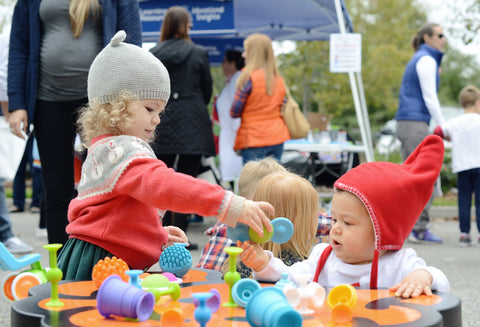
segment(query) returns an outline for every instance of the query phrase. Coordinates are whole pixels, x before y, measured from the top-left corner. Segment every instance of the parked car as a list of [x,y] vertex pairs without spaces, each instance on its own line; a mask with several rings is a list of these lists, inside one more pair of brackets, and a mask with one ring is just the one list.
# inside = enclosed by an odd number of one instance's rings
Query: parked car
[[[376,150],[379,154],[388,156],[392,153],[399,152],[401,147],[401,142],[395,137],[397,121],[393,119],[386,122],[385,124],[376,135],[378,139],[376,146]],[[441,107],[442,113],[446,121],[459,116],[465,112],[462,108],[452,107]],[[437,125],[432,118],[429,129],[432,134]],[[445,140],[445,148],[451,148],[451,143]]]

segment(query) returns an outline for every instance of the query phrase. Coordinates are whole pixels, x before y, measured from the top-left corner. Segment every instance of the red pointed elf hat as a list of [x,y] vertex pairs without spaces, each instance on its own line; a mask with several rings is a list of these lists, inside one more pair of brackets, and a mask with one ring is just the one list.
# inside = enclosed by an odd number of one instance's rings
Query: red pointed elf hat
[[373,224],[375,235],[375,249],[371,267],[370,288],[377,289],[379,250],[397,250],[401,249],[405,240],[408,236],[432,194],[435,182],[439,175],[443,163],[444,145],[440,137],[433,135],[429,135],[420,143],[412,154],[407,158],[403,164],[397,164],[386,162],[372,162],[363,164],[352,169],[339,178],[335,183],[333,187],[353,193],[362,201],[368,212]]
[[371,162],[359,165],[346,173],[335,182],[334,187],[353,193],[361,200],[367,209],[374,227],[376,242],[375,249],[380,250],[397,250],[402,248],[404,242],[408,236],[432,194],[435,182],[439,175],[442,166],[444,153],[444,144],[440,137],[433,135],[429,135],[422,141],[411,155],[407,158],[403,164],[398,164],[387,162]]

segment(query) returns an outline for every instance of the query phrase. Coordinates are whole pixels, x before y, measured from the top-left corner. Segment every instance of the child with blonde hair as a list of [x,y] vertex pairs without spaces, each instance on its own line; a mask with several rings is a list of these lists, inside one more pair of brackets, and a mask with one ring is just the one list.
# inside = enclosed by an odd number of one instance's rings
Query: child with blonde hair
[[[480,150],[478,144],[480,137],[480,90],[476,87],[472,85],[468,85],[461,90],[459,97],[460,102],[465,111],[463,115],[452,119],[445,123],[435,128],[434,133],[441,137],[452,141],[452,172],[457,174],[458,204],[460,236],[459,241],[459,246],[468,246],[472,243],[470,235],[472,194],[475,194],[476,223],[478,232],[480,233]],[[480,235],[477,242],[480,244]]]
[[447,278],[439,269],[426,265],[425,261],[417,256],[413,249],[402,248],[404,242],[433,191],[433,187],[442,167],[444,145],[439,136],[429,135],[401,165],[387,162],[370,162],[357,166],[340,177],[334,184],[335,192],[332,201],[332,227],[330,233],[330,244],[322,243],[315,246],[308,258],[289,267],[270,251],[264,251],[259,245],[248,242],[237,242],[244,250],[239,257],[249,267],[253,269],[255,279],[266,281],[277,281],[285,271],[293,282],[297,282],[296,277],[300,274],[311,274],[312,280],[324,286],[334,286],[345,283],[368,288],[387,287],[398,296],[407,297],[417,297],[422,294],[431,295],[433,290],[449,292],[449,284]]
[[[209,240],[203,249],[201,257],[195,268],[209,269],[221,271],[225,262],[228,262],[228,255],[224,250],[225,247],[234,245],[232,241],[227,238],[227,225],[221,222],[217,222],[214,226],[206,230],[205,235],[210,236]],[[250,200],[253,199],[256,188],[261,179],[271,173],[286,170],[280,163],[271,157],[268,157],[258,161],[248,161],[243,167],[240,174],[238,182],[238,194]]]
[[263,248],[272,252],[275,257],[281,258],[285,264],[290,265],[298,261],[305,260],[308,256],[315,242],[315,237],[317,229],[317,221],[319,206],[319,198],[318,194],[310,182],[304,178],[296,174],[289,172],[278,172],[267,175],[260,181],[253,197],[254,201],[266,201],[273,205],[275,209],[275,215],[266,214],[272,220],[278,217],[284,217],[288,219],[292,222],[294,228],[294,232],[290,240],[285,243],[281,244],[274,243],[269,241],[261,245]]
[[59,254],[58,263],[65,279],[88,280],[95,264],[106,256],[116,256],[124,260],[131,269],[147,269],[158,261],[163,250],[173,242],[188,242],[185,232],[171,225],[163,228],[161,219],[166,210],[188,213],[193,212],[205,216],[216,216],[218,220],[234,228],[237,222],[245,223],[263,236],[263,226],[270,232],[273,228],[264,211],[274,213],[273,207],[268,203],[251,201],[225,190],[221,187],[174,171],[156,158],[149,144],[160,121],[160,117],[170,96],[170,80],[167,70],[159,60],[146,50],[123,42],[126,37],[125,31],[119,31],[97,56],[91,65],[88,77],[88,89],[89,105],[81,110],[79,122],[83,141],[90,145],[87,157],[82,167],[82,174],[78,189],[78,196],[69,204],[67,232],[69,239]]
[[[258,246],[265,250],[271,252],[274,258],[281,260],[286,266],[290,266],[297,262],[305,260],[308,256],[312,248],[316,241],[317,221],[319,206],[319,198],[318,194],[310,182],[300,176],[290,172],[284,171],[269,174],[260,180],[255,191],[253,198],[256,201],[266,201],[272,204],[275,209],[275,215],[266,214],[272,220],[278,217],[284,217],[288,219],[292,222],[294,228],[294,232],[290,240],[283,244],[279,244],[269,241]],[[246,278],[251,277],[252,270],[241,262],[238,262],[237,269],[240,273],[242,278]],[[224,272],[228,271],[228,264],[226,263],[223,268]]]

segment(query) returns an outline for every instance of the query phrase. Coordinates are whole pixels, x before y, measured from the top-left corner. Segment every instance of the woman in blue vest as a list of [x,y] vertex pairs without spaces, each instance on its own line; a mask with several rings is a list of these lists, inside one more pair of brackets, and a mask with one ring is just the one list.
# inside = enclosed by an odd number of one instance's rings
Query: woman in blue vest
[[[428,128],[432,116],[438,126],[443,124],[444,120],[437,94],[439,83],[439,76],[442,57],[446,39],[441,26],[433,23],[427,23],[422,25],[412,41],[412,45],[415,51],[414,55],[408,63],[405,70],[400,88],[399,105],[396,115],[397,124],[396,135],[401,142],[401,149],[402,157],[404,161],[430,132]],[[432,234],[427,228],[429,221],[429,210],[433,199],[433,195],[419,218],[410,235],[409,240],[416,242],[424,241],[442,243],[441,239]]]

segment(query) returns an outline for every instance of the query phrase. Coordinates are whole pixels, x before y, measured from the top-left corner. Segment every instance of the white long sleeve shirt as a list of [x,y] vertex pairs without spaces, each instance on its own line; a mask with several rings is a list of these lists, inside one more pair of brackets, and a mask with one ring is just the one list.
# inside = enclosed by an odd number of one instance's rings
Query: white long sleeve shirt
[[430,56],[423,56],[417,61],[416,65],[416,69],[419,80],[420,86],[425,104],[430,114],[438,126],[445,122],[443,115],[441,111],[440,103],[437,94],[436,80],[437,74],[437,64],[434,58]]
[[[415,249],[407,248],[396,251],[388,251],[379,257],[378,268],[378,277],[377,284],[378,288],[388,288],[400,282],[409,273],[415,270],[423,269],[429,272],[433,276],[433,281],[431,286],[432,290],[443,292],[449,292],[449,283],[447,278],[443,272],[436,268],[431,266],[427,266],[424,260],[416,255]],[[359,283],[360,287],[369,288],[371,269],[371,264],[366,264],[354,265],[345,263],[336,257],[335,252],[332,251],[319,275],[318,283],[323,286],[335,286],[341,284],[354,284]],[[298,282],[295,277],[301,274],[311,274],[312,280],[315,273],[318,262],[323,251],[327,248],[328,244],[322,243],[314,247],[309,257],[304,261],[296,263],[291,266],[287,266],[279,259],[274,257],[270,251],[265,251],[270,258],[268,265],[264,270],[258,272],[254,272],[253,276],[256,280],[273,282],[278,281],[281,277],[282,272],[287,272],[290,280],[298,284]]]

